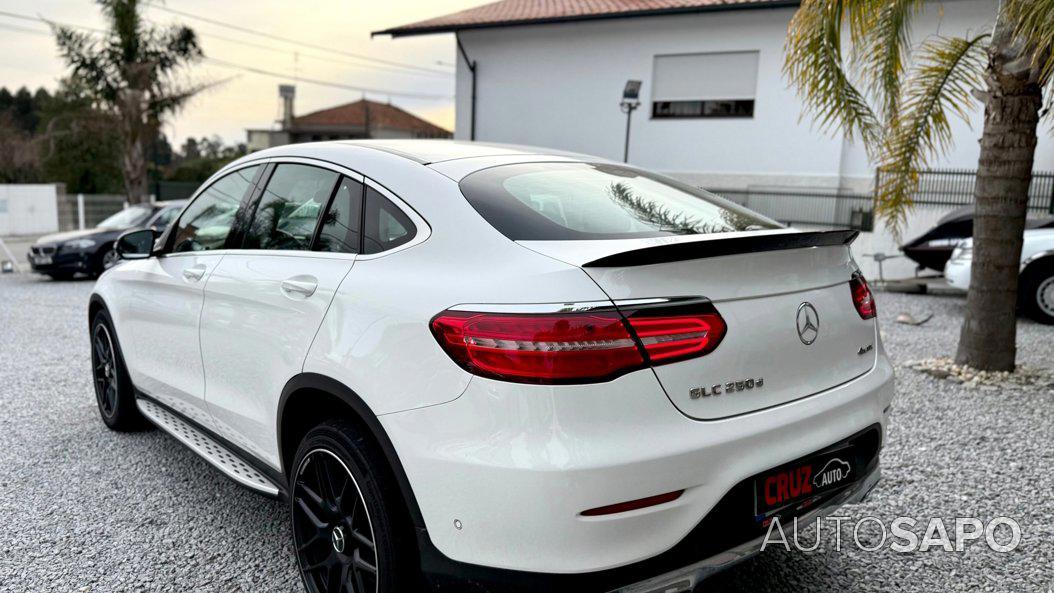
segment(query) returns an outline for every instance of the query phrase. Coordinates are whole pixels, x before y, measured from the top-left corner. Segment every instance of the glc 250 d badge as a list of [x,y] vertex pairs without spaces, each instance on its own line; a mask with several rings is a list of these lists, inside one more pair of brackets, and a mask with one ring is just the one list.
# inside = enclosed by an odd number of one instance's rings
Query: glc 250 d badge
[[707,397],[761,388],[764,386],[764,379],[760,377],[757,378],[733,381],[722,384],[692,388],[690,394],[691,399],[699,399],[703,397]]

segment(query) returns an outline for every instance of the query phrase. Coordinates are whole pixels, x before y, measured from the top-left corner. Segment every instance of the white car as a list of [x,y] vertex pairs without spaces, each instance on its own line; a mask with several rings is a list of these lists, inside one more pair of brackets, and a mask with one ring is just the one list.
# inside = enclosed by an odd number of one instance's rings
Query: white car
[[[1021,309],[1031,317],[1044,324],[1054,324],[1054,228],[1025,229],[1019,276],[1019,300]],[[954,250],[943,272],[950,286],[964,290],[969,289],[974,246],[972,237],[961,241]]]
[[105,423],[118,431],[155,423],[247,488],[290,501],[295,551],[307,590],[313,593],[441,590],[588,591],[689,591],[703,576],[754,553],[773,519],[812,518],[864,497],[879,479],[879,456],[893,396],[893,370],[880,342],[872,296],[849,252],[853,231],[800,232],[661,175],[591,157],[519,147],[458,142],[405,140],[303,144],[260,151],[234,162],[208,180],[164,236],[129,232],[118,243],[125,263],[102,275],[91,298],[89,315],[98,403]]

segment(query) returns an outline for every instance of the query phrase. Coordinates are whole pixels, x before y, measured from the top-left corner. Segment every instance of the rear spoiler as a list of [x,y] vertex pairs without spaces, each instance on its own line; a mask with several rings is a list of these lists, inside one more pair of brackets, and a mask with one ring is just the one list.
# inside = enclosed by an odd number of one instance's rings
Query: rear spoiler
[[843,245],[848,246],[857,238],[860,232],[853,230],[835,230],[792,233],[779,233],[721,238],[690,242],[676,243],[643,248],[605,256],[582,265],[582,267],[628,267],[725,256],[745,253]]

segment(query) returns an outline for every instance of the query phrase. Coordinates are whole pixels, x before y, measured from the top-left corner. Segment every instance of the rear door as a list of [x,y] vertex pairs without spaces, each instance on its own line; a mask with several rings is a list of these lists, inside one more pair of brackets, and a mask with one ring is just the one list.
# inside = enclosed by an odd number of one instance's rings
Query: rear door
[[294,161],[276,165],[261,195],[248,211],[248,223],[240,249],[230,251],[213,272],[206,287],[200,334],[208,405],[221,436],[278,468],[279,462],[275,432],[277,403],[287,381],[301,371],[307,351],[341,281],[350,270],[359,249],[363,188],[362,177]]

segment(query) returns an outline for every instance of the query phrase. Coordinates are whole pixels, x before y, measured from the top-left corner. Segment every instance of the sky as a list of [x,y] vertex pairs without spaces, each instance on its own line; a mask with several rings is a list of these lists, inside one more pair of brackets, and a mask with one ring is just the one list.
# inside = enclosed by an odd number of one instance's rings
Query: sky
[[[196,31],[207,59],[188,71],[185,78],[192,83],[217,83],[194,98],[186,108],[170,118],[163,129],[174,145],[180,146],[186,137],[219,136],[226,143],[245,142],[245,128],[271,128],[281,112],[276,86],[283,83],[296,83],[295,113],[301,114],[358,100],[364,95],[360,91],[308,83],[305,78],[380,91],[366,93],[369,100],[388,101],[451,131],[454,124],[454,67],[456,52],[453,33],[393,39],[386,36],[370,37],[371,32],[430,18],[484,4],[487,0],[267,0],[218,2],[207,0],[169,0],[144,8],[146,20],[161,25],[186,24]],[[63,24],[103,28],[106,24],[92,0],[0,0],[0,86],[55,89],[67,69],[45,24],[11,16],[41,17]],[[289,43],[170,12],[176,11],[303,43]],[[277,73],[278,77],[244,71],[223,64],[234,64]],[[412,66],[407,68],[360,59],[347,53]],[[431,95],[435,97],[404,96],[396,93]]]

